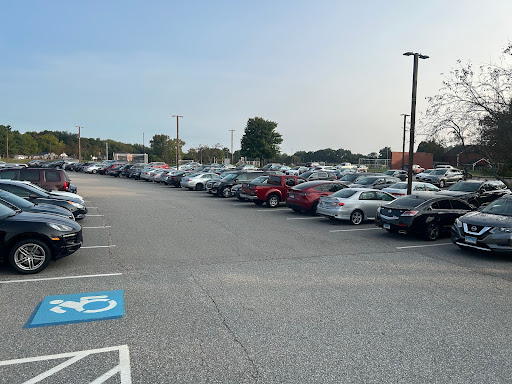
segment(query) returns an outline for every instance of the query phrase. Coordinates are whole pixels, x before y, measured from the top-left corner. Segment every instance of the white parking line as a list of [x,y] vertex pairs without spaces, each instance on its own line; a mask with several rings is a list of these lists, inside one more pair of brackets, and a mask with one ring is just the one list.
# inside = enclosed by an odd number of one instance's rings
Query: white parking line
[[95,215],[91,215],[87,214],[86,217],[102,217],[105,215],[98,215],[100,214]]
[[287,220],[311,220],[320,219],[324,219],[324,217],[298,217],[296,218],[287,218]]
[[85,249],[102,248],[108,248],[115,247],[115,245],[101,245],[97,246],[83,246],[79,249]]
[[84,275],[66,276],[58,277],[40,278],[26,279],[12,280],[0,281],[0,284],[5,284],[13,283],[26,282],[39,281],[54,280],[71,279],[86,278],[99,277],[118,276],[123,274],[121,273],[111,273],[109,274],[104,274]]
[[98,209],[98,207],[90,206],[86,206],[86,208],[91,209]]
[[420,245],[410,246],[396,247],[396,249],[401,249],[418,248],[427,247],[440,246],[449,245],[453,245],[453,243],[443,243],[441,244],[434,244]]
[[382,228],[360,228],[356,229],[352,229],[334,230],[333,230],[328,231],[332,233],[337,232],[345,232],[360,231],[375,230],[379,230]]
[[272,209],[268,208],[270,209],[260,209],[256,211],[261,212],[272,212],[290,210],[289,208],[276,208]]
[[96,229],[111,228],[111,226],[96,226],[84,227],[83,225],[82,229]]

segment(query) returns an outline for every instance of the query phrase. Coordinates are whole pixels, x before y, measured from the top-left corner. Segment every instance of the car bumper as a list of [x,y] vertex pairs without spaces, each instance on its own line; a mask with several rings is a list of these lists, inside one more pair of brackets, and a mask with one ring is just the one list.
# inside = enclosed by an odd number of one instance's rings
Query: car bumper
[[455,225],[451,228],[451,239],[454,244],[464,248],[476,249],[489,252],[505,252],[509,253],[512,252],[512,234],[508,233],[492,233],[488,232],[478,236],[475,236],[465,233],[463,229]]
[[317,208],[317,214],[327,217],[332,218],[344,220],[349,220],[350,218],[350,213],[342,212],[341,210],[337,209],[332,209],[319,206]]
[[66,234],[58,236],[58,240],[51,240],[53,241],[52,245],[54,250],[53,255],[54,253],[53,259],[56,260],[64,257],[70,255],[75,252],[81,247],[83,242],[82,231]]

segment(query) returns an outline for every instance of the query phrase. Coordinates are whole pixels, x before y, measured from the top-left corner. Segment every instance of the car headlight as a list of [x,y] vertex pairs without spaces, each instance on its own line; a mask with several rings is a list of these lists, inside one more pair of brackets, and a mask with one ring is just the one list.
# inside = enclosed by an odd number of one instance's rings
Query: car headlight
[[460,228],[464,227],[463,226],[462,221],[458,220],[460,219],[458,217],[455,221],[455,225]]
[[217,187],[221,184],[217,182],[213,183],[212,184],[213,187]]
[[512,233],[512,228],[510,227],[496,227],[489,231],[492,233],[500,233],[498,232],[507,233]]
[[73,228],[69,226],[61,224],[55,223],[50,223],[52,222],[48,223],[47,224],[47,225],[54,229],[58,231],[62,231],[62,232],[66,231],[70,231],[74,229]]
[[81,204],[75,202],[69,201],[68,202],[75,207],[80,209],[84,209],[85,207]]

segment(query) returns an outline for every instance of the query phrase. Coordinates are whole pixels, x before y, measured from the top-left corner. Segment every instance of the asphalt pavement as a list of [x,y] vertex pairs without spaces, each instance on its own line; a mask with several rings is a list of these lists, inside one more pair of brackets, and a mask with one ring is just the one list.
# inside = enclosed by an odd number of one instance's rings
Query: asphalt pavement
[[[71,172],[70,177],[89,206],[89,215],[82,222],[85,244],[77,253],[53,263],[41,273],[29,276],[16,275],[6,266],[0,267],[1,312],[0,383],[46,382],[51,383],[398,383],[512,383],[511,347],[512,257],[460,250],[445,237],[433,242],[387,232],[368,222],[358,226],[294,212],[284,206],[274,209],[191,191],[146,182]],[[117,318],[30,328],[30,320],[46,296],[74,294],[92,295],[121,289],[124,294],[124,316]]]

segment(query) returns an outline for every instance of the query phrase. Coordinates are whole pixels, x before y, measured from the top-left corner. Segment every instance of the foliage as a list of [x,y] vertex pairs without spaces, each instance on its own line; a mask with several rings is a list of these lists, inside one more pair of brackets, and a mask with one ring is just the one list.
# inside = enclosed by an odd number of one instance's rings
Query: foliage
[[245,133],[241,140],[241,155],[247,157],[254,159],[260,159],[261,162],[264,159],[271,159],[279,153],[279,144],[281,144],[283,140],[281,134],[276,132],[277,124],[278,123],[258,117],[249,119],[245,128]]
[[436,161],[440,161],[442,160],[442,156],[446,150],[446,148],[440,144],[438,144],[435,140],[432,140],[428,141],[423,141],[419,143],[417,150],[417,152],[423,152],[432,153],[433,155],[433,160]]

